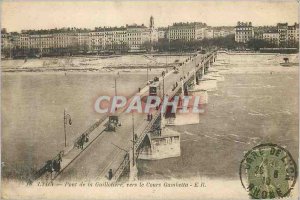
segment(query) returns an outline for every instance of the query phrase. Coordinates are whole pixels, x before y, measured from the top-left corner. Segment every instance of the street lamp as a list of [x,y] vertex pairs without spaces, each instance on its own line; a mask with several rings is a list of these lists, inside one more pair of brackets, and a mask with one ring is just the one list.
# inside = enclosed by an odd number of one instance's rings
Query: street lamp
[[115,92],[115,96],[117,96],[117,79],[120,75],[119,76],[119,71],[114,77],[114,86]]
[[147,64],[147,83],[148,85],[149,77],[149,71],[148,73],[149,67],[148,62]]
[[65,143],[65,148],[67,145],[67,139],[66,126],[68,125],[72,125],[72,120],[70,115],[68,114],[66,114],[66,110],[64,108],[64,129]]
[[117,78],[116,76],[114,80],[115,82],[115,96],[117,96]]
[[132,143],[133,147],[132,145],[132,152],[133,150],[132,155],[133,155],[132,162],[132,166],[136,165],[135,164],[135,139],[134,124],[134,115],[132,111]]
[[165,94],[164,88],[165,90],[164,85],[164,83],[165,71],[162,72],[163,82],[163,99]]

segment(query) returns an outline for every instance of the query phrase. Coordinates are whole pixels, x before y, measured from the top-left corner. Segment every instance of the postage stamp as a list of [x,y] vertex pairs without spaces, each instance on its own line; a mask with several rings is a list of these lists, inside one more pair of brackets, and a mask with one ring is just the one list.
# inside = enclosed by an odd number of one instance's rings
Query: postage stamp
[[253,148],[246,153],[240,165],[240,177],[242,185],[248,192],[251,197],[255,199],[268,199],[286,197],[288,196],[295,185],[297,177],[297,166],[294,160],[289,152],[284,148],[275,144],[268,143],[259,145]]

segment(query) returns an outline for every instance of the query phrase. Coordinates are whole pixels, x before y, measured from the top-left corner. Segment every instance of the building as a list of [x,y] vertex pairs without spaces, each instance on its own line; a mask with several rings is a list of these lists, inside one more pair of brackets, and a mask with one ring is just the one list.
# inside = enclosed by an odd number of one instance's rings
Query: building
[[281,47],[285,47],[298,46],[299,40],[299,24],[295,23],[294,25],[289,26],[288,23],[278,23],[277,26],[277,30],[279,34],[279,42]]
[[34,54],[38,54],[58,52],[72,52],[79,51],[80,47],[80,42],[84,42],[81,36],[79,40],[79,35],[76,29],[71,29],[59,29],[43,30],[24,30],[19,34],[13,38],[14,47],[17,49],[21,49],[24,53],[29,52]]
[[82,30],[84,31],[79,31],[77,34],[79,49],[81,51],[87,51],[89,50],[90,40],[90,31],[86,30]]
[[171,26],[168,27],[167,36],[168,39],[173,40],[187,40],[185,41],[199,40],[204,39],[206,34],[206,24],[204,23],[197,22],[193,22],[191,23],[175,23]]
[[157,32],[158,30],[158,39],[162,39],[167,38],[167,31],[168,29],[163,27],[159,27],[161,28],[158,28]]
[[149,27],[144,26],[144,24],[140,25],[135,24],[118,27],[97,27],[93,30],[85,29],[69,28],[42,30],[22,30],[21,33],[14,34],[13,37],[3,28],[1,32],[1,46],[2,52],[7,51],[11,51],[11,49],[19,49],[25,56],[30,52],[34,54],[53,53],[77,53],[83,52],[98,53],[104,51],[128,51],[151,50],[154,43],[158,41],[159,34],[154,25],[154,17],[151,15],[150,20]]
[[287,34],[288,36],[288,45],[291,46],[298,46],[299,40],[299,24],[295,23],[294,25],[290,26],[288,26]]
[[222,37],[226,37],[226,36],[235,34],[235,28],[233,27],[229,27],[222,26],[218,27],[214,27],[213,29],[214,33],[213,32],[214,38]]
[[238,22],[236,27],[235,28],[235,41],[241,43],[245,43],[247,42],[254,37],[254,33],[252,23],[250,22]]
[[212,39],[210,38],[214,38],[214,29],[210,27],[208,27],[205,33],[205,38]]
[[89,49],[90,51],[94,51],[98,52],[99,51],[103,51],[105,48],[105,32],[102,30],[100,30],[96,28],[95,31],[90,32],[89,35]]
[[288,38],[288,23],[278,23],[277,26],[277,30],[279,34],[279,40],[280,46],[284,47],[287,46]]
[[4,28],[2,29],[1,30],[1,52],[5,51],[10,49],[11,45],[10,36],[7,32],[8,31]]
[[264,35],[263,37],[264,33],[263,31],[254,31],[254,38],[258,40],[263,40],[264,39]]
[[126,27],[115,27],[111,28],[106,28],[103,30],[104,34],[104,39],[103,41],[104,49],[107,50],[121,51],[127,49],[127,31]]
[[126,25],[126,27],[113,27],[95,28],[95,31],[90,32],[89,36],[90,38],[89,42],[89,46],[91,51],[107,51],[111,50],[116,51],[130,51],[135,52],[133,51],[147,50],[151,49],[153,43],[158,41],[158,32],[156,28],[155,30],[154,23],[154,19],[151,15],[150,20],[149,28],[144,25],[145,24],[140,25],[134,24],[130,25]]
[[274,45],[279,46],[280,42],[280,34],[277,32],[266,32],[268,33],[263,33],[263,39],[267,41],[272,44],[276,44]]
[[127,25],[126,27],[127,29],[127,39],[129,50],[130,51],[135,52],[133,51],[138,51],[145,48],[145,43],[148,43],[150,46],[150,40],[151,42],[150,35],[150,31],[144,24],[140,25],[135,24],[131,25]]

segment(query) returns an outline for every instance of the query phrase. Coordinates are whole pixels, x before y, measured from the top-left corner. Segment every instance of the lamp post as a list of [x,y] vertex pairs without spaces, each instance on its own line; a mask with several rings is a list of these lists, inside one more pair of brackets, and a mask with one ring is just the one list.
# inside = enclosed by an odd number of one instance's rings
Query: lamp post
[[132,111],[132,146],[133,144],[132,149],[132,156],[133,154],[132,162],[132,166],[135,166],[135,140],[134,125],[134,115]]
[[147,83],[148,85],[149,77],[149,71],[148,73],[149,67],[148,62],[147,64]]
[[115,96],[117,96],[117,80],[116,76],[114,80],[115,82]]
[[66,110],[64,108],[64,133],[65,145],[66,148],[67,144],[67,130],[66,132],[67,125],[72,125],[72,120],[70,115],[68,114],[66,114]]
[[119,73],[119,71],[114,77],[114,86],[115,92],[115,96],[117,96],[117,79],[119,75],[120,77]]
[[165,71],[162,72],[163,82],[163,99],[164,97],[165,93],[164,89],[165,91],[164,84]]
[[196,56],[194,59],[195,66],[194,67],[195,72],[194,77],[194,83],[196,86],[197,82],[197,71],[196,66],[197,68],[196,64],[197,66],[196,62],[197,64],[196,60]]

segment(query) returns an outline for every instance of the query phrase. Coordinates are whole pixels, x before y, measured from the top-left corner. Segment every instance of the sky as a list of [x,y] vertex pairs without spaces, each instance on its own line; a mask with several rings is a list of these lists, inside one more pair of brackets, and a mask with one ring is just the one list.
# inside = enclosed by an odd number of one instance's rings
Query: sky
[[26,1],[16,0],[12,1],[4,0],[1,4],[1,27],[5,28],[9,31],[19,31],[25,29],[44,29],[68,27],[91,28],[102,26],[121,26],[132,23],[149,25],[149,19],[152,14],[154,18],[155,27],[168,26],[175,22],[191,22],[196,21],[206,23],[211,26],[232,26],[236,25],[237,21],[251,21],[254,26],[267,25],[275,25],[279,22],[287,22],[291,24],[298,22],[298,4],[296,0],[275,1],[277,0],[244,1],[217,0],[219,1],[205,0],[182,1],[177,0],[149,1],[123,1],[119,0],[111,1],[51,1]]

